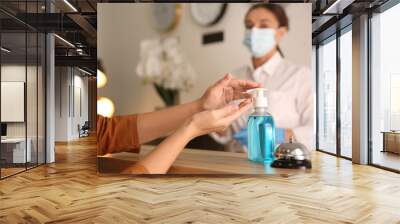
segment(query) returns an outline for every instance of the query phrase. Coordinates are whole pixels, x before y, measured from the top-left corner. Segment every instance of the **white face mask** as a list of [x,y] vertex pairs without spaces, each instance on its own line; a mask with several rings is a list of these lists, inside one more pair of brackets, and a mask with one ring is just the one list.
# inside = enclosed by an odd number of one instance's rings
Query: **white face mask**
[[249,29],[246,30],[245,35],[243,42],[245,46],[249,49],[253,57],[258,58],[259,58],[265,55],[271,51],[276,45],[275,34],[275,29],[269,28],[252,28],[251,30]]

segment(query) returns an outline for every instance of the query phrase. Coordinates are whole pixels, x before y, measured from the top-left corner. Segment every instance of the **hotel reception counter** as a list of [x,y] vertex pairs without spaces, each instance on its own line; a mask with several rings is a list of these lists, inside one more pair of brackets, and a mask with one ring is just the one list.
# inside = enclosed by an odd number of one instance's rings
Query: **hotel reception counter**
[[[246,153],[240,153],[219,151],[192,149],[184,149],[168,172],[170,174],[271,174],[286,175],[298,173],[311,172],[311,170],[306,170],[305,168],[297,169],[279,169],[273,168],[268,165],[264,166],[263,164],[255,163],[248,160]],[[151,151],[156,146],[142,145],[140,154],[130,153],[123,153],[109,154],[97,157],[98,169],[99,173],[119,173],[123,170],[131,166],[142,157]]]

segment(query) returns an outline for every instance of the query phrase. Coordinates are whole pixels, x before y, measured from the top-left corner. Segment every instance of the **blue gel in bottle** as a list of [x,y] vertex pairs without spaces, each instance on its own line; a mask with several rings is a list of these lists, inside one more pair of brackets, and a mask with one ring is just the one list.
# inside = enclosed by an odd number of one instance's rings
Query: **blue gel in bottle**
[[272,115],[267,112],[267,105],[266,90],[261,88],[253,90],[254,96],[254,112],[249,116],[248,121],[247,130],[248,128],[248,159],[252,161],[260,163],[269,164],[274,161],[275,137],[275,124]]

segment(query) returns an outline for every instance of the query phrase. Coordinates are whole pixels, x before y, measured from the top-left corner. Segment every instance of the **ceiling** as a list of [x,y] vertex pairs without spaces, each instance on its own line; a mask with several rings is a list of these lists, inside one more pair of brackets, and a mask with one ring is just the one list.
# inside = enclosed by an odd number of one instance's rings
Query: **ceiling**
[[313,44],[319,43],[323,40],[334,34],[339,30],[351,24],[353,17],[357,17],[359,15],[368,11],[372,11],[390,0],[317,0],[313,2],[312,32],[313,40]]

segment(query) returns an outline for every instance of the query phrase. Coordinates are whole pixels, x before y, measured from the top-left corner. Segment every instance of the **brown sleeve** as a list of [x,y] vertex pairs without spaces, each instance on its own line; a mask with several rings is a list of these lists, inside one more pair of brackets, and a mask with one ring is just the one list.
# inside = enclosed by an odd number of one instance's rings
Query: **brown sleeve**
[[97,141],[98,155],[102,155],[110,153],[124,152],[128,152],[139,153],[140,147],[138,136],[137,123],[137,115],[133,115],[117,116],[111,118],[107,118],[99,115],[97,117]]

